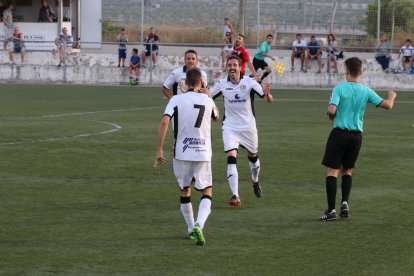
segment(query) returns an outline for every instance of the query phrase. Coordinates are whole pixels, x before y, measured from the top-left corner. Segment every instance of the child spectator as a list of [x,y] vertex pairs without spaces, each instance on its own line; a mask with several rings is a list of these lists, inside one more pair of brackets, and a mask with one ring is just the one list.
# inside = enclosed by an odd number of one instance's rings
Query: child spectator
[[[137,85],[139,81],[139,77],[140,63],[141,60],[139,56],[138,55],[138,49],[134,48],[132,51],[132,55],[130,59],[129,73],[130,75],[130,84],[133,85]],[[132,78],[134,78],[133,71],[135,74],[135,80]]]
[[125,67],[125,61],[126,57],[127,47],[128,38],[125,32],[125,28],[121,28],[121,32],[120,33],[116,38],[116,42],[119,42],[118,55],[118,67],[120,67],[122,63],[122,68],[123,67]]
[[222,67],[225,67],[225,63],[228,57],[230,57],[234,48],[233,47],[234,42],[233,42],[231,33],[229,32],[228,31],[223,39],[223,44],[221,52],[222,63]]
[[333,73],[338,73],[337,58],[338,51],[336,37],[335,39],[335,35],[331,34],[329,34],[327,38],[327,44],[328,42],[327,49],[327,54],[328,62],[327,71],[329,74],[330,68],[329,69],[330,66],[329,61],[333,61],[334,65],[334,69]]
[[54,22],[54,21],[56,18],[56,14],[52,8],[48,5],[47,0],[41,0],[41,3],[42,5],[39,11],[38,23],[39,22]]
[[55,43],[59,52],[60,56],[60,61],[57,67],[58,68],[60,68],[65,65],[65,62],[67,55],[71,53],[73,40],[72,36],[68,33],[67,27],[63,27],[62,29],[62,33],[60,33],[58,37],[55,39]]
[[19,27],[14,27],[14,32],[10,35],[9,40],[13,42],[13,48],[9,49],[9,56],[11,64],[13,67],[15,64],[13,54],[14,53],[20,53],[21,55],[21,66],[23,66],[24,62],[24,58],[26,47],[25,49],[24,41],[24,37],[22,32],[21,34]]
[[411,41],[412,40],[408,39],[405,41],[405,45],[402,47],[401,48],[399,52],[398,59],[400,58],[401,54],[403,55],[402,62],[401,60],[403,71],[407,71],[405,66],[408,62],[409,67],[408,71],[410,71],[414,60],[414,47],[412,46],[411,45]]
[[141,54],[142,61],[143,67],[145,67],[146,61],[146,57],[147,57],[151,56],[153,69],[156,65],[159,46],[160,41],[159,37],[155,34],[155,30],[154,27],[151,27],[147,36],[145,37],[144,42],[145,49]]
[[233,26],[231,24],[230,19],[226,17],[225,19],[224,17],[223,33],[224,37],[225,37],[227,33],[233,33],[234,31]]

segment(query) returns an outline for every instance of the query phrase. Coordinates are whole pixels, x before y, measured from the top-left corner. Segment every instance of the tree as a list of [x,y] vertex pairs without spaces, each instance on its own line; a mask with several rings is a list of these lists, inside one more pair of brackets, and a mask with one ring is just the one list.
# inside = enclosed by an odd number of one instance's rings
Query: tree
[[[393,18],[392,14],[393,12],[393,8],[395,9],[394,24],[396,28],[399,28],[407,31],[411,29],[412,19],[414,16],[414,0],[381,0],[380,21],[380,33],[391,33],[392,29]],[[367,30],[368,34],[376,37],[377,31],[377,16],[378,4],[376,0],[375,3],[371,4],[368,6],[366,22]]]

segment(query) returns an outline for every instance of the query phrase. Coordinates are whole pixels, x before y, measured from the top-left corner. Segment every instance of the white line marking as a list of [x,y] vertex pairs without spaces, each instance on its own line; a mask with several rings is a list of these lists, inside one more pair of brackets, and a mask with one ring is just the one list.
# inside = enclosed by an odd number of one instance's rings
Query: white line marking
[[70,113],[58,114],[44,115],[34,116],[22,117],[6,118],[3,120],[0,121],[24,120],[36,118],[53,118],[71,116],[88,115],[93,114],[104,113],[119,112],[132,111],[148,109],[155,109],[160,107],[141,107],[139,108],[122,109],[108,110],[93,111],[85,112]]
[[50,142],[68,139],[73,139],[86,137],[99,135],[111,133],[119,131],[123,128],[119,125],[114,123],[102,121],[90,120],[93,122],[101,123],[111,125],[113,128],[109,130],[104,131],[95,133],[90,133],[80,134],[72,136],[56,137],[46,138],[33,140],[29,141],[13,142],[0,143],[0,145],[15,145],[32,143],[43,142]]

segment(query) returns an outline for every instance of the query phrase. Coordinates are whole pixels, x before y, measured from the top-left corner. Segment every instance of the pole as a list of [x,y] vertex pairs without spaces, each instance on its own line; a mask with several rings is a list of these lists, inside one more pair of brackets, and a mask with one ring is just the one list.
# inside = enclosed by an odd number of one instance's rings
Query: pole
[[380,13],[381,7],[381,0],[378,0],[378,2],[377,7],[378,5],[377,12],[377,41],[379,41],[380,33],[380,21],[381,11]]
[[143,43],[144,31],[144,26],[143,28],[144,24],[144,1],[146,0],[141,0],[141,38],[140,42]]
[[257,43],[255,44],[259,45],[260,37],[259,39],[260,35],[260,8],[261,0],[258,0],[257,5],[257,26],[256,30],[257,30],[256,37],[256,41]]
[[394,35],[395,23],[395,0],[392,0],[392,22],[391,39],[391,47],[392,47],[394,39]]

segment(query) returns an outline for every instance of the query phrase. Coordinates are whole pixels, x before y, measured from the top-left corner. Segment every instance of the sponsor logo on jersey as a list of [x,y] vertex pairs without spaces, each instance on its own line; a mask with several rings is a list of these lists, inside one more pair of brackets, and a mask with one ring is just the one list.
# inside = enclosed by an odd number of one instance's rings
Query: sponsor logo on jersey
[[184,144],[183,148],[183,152],[184,152],[188,149],[193,149],[198,152],[203,151],[205,151],[204,147],[206,144],[206,139],[194,138],[184,138],[183,143]]

